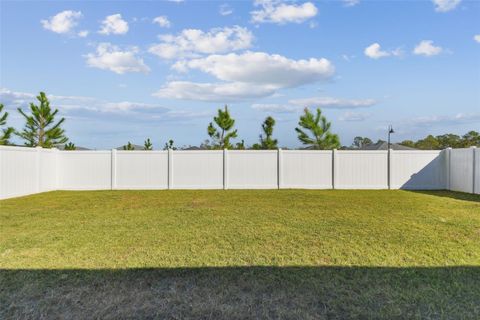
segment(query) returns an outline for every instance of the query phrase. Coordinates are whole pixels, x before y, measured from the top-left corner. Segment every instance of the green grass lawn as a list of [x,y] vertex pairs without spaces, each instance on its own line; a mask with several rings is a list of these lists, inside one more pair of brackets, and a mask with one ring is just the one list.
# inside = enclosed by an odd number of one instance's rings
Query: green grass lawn
[[0,318],[92,318],[231,319],[258,318],[268,319],[377,318],[480,319],[480,196],[448,192],[304,190],[219,190],[215,191],[136,191],[54,192],[0,201]]

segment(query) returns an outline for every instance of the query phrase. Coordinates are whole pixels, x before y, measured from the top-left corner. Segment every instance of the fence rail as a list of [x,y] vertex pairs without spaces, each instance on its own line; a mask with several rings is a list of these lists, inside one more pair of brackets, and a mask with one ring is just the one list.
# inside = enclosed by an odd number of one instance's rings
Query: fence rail
[[332,189],[445,189],[480,194],[480,154],[477,148],[459,149],[448,149],[440,151],[367,151],[333,150],[318,151],[308,150],[219,150],[197,151],[63,151],[51,149],[0,146],[0,199],[54,190],[148,189],[272,189],[281,188]]

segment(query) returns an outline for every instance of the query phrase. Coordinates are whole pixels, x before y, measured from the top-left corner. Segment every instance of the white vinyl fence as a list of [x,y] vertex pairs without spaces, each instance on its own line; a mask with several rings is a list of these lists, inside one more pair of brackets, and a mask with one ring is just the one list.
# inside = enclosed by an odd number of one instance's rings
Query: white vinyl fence
[[0,146],[0,199],[8,198],[54,190],[151,189],[265,189],[288,188],[323,189],[412,189],[435,190],[446,189],[479,194],[480,188],[480,152],[475,148],[434,151],[390,151],[372,151],[330,150],[326,151],[300,150],[219,150],[197,151],[62,151],[51,149]]

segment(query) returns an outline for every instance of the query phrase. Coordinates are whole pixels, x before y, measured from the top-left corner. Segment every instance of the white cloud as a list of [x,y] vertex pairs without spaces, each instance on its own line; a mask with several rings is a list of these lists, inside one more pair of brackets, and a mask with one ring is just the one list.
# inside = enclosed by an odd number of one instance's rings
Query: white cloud
[[171,81],[152,95],[161,98],[204,101],[221,102],[239,101],[263,97],[271,95],[275,92],[275,88],[236,82],[230,83],[198,83],[186,81]]
[[432,56],[437,55],[441,53],[443,49],[439,46],[434,46],[432,40],[423,40],[414,48],[413,53],[417,55]]
[[476,42],[480,43],[480,34],[478,34],[473,37],[473,38]]
[[83,38],[88,36],[89,32],[88,30],[83,30],[79,32],[78,32],[77,36],[78,34],[78,36]]
[[450,11],[454,9],[460,4],[461,0],[432,0],[435,6],[435,11],[440,12],[446,12]]
[[47,20],[41,20],[41,23],[44,28],[53,32],[61,34],[66,34],[72,32],[74,28],[78,25],[78,20],[82,17],[82,13],[79,11],[66,10],[59,13],[51,17]]
[[362,121],[366,120],[368,118],[369,114],[353,112],[346,112],[340,116],[339,119],[341,121],[353,122]]
[[366,48],[365,47],[364,54],[368,57],[374,59],[378,59],[383,57],[394,56],[401,56],[404,52],[399,48],[390,51],[382,50],[380,44],[378,43],[374,43]]
[[115,14],[108,16],[102,21],[102,25],[100,31],[99,29],[99,33],[104,35],[115,34],[124,34],[128,32],[129,28],[128,23],[124,20],[122,18],[121,14]]
[[252,33],[248,29],[238,26],[233,27],[215,28],[207,32],[197,29],[186,29],[176,36],[169,34],[160,36],[161,43],[153,45],[149,48],[149,52],[165,59],[172,59],[182,57],[190,57],[199,54],[209,54],[246,49],[251,47],[254,38]]
[[250,107],[253,109],[265,112],[274,113],[293,113],[297,112],[301,110],[299,107],[287,104],[254,104]]
[[233,13],[233,9],[227,4],[226,3],[221,5],[220,4],[219,11],[220,15],[225,16],[229,15]]
[[266,85],[279,89],[281,88],[294,87],[327,79],[334,75],[335,69],[333,65],[329,60],[322,58],[311,58],[307,60],[292,60],[280,55],[264,53],[265,52],[247,52],[242,54],[212,55],[204,58],[194,59],[187,61],[181,61],[174,64],[173,68],[179,71],[184,71],[190,69],[197,69],[208,74],[212,75],[221,80],[226,81]]
[[280,0],[255,0],[254,5],[261,8],[251,12],[251,21],[254,23],[270,23],[283,24],[291,22],[296,23],[301,23],[316,16],[318,12],[318,10],[312,2],[306,2],[302,4],[286,3]]
[[328,97],[310,97],[312,98],[293,99],[289,101],[292,104],[304,107],[315,107],[335,109],[346,109],[365,108],[373,106],[378,102],[373,99],[344,99]]
[[139,72],[148,73],[150,70],[148,66],[143,62],[143,59],[137,57],[138,49],[139,48],[133,47],[123,50],[109,43],[101,43],[96,47],[96,52],[85,55],[88,66],[112,71],[118,74],[122,74],[130,72]]
[[480,113],[459,113],[454,115],[435,115],[423,117],[419,117],[408,120],[408,122],[419,126],[432,125],[436,124],[441,125],[450,125],[463,124],[476,123],[480,123]]
[[358,5],[360,2],[360,0],[343,0],[344,5],[347,7],[352,7]]
[[155,23],[159,25],[161,27],[168,28],[172,25],[171,24],[169,20],[166,16],[159,16],[153,19],[153,23]]

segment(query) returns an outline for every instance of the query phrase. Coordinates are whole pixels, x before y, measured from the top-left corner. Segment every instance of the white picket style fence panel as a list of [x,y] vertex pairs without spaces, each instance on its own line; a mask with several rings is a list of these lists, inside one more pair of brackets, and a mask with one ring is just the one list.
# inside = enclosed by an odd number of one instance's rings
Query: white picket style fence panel
[[442,189],[446,189],[447,176],[446,171],[446,157],[447,153],[444,151],[435,151],[437,150],[428,151],[404,150],[391,152],[391,189],[429,190]]
[[284,188],[327,189],[383,189],[438,190],[445,189],[480,194],[480,151],[476,148],[430,151],[411,150],[390,152],[390,171],[388,171],[388,151],[355,151],[273,150],[143,151],[62,151],[51,149],[0,146],[0,199],[8,198],[53,190],[149,189],[271,189]]

